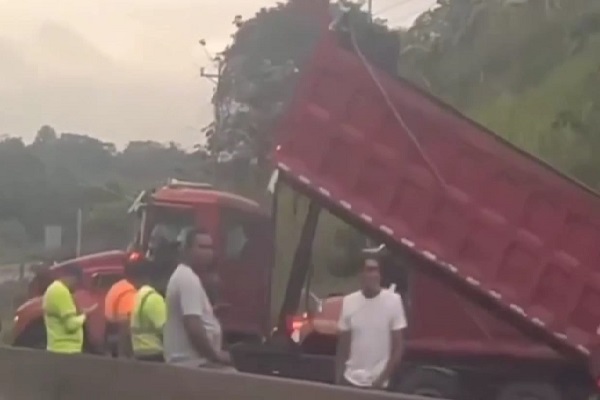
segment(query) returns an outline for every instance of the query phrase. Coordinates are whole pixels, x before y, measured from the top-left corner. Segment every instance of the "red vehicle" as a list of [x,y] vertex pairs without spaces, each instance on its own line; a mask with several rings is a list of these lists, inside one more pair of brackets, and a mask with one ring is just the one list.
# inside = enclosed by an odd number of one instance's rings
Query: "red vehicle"
[[[277,131],[279,140],[274,156],[281,180],[312,199],[314,208],[307,216],[301,247],[309,250],[320,206],[325,208],[387,246],[392,253],[408,254],[412,271],[410,302],[408,356],[399,386],[415,388],[415,381],[426,382],[421,393],[431,392],[448,398],[489,399],[586,399],[595,389],[587,367],[600,319],[600,202],[597,194],[522,151],[403,80],[391,78],[368,63],[351,34],[331,31],[326,1],[305,1],[302,8],[321,24],[322,34],[309,61],[305,66],[292,101]],[[245,370],[323,380],[323,374],[332,370],[330,356],[336,344],[330,323],[320,324],[327,327],[319,340],[305,335],[300,345],[282,349],[270,349],[271,365],[256,362],[267,355],[265,348],[240,348],[237,355]],[[285,321],[297,311],[310,260],[298,252],[279,321],[280,330],[291,327]],[[316,316],[335,321],[337,300],[331,299]]]
[[[235,342],[241,340],[258,340],[266,335],[268,324],[269,285],[272,261],[272,244],[270,219],[256,203],[232,194],[215,191],[204,185],[176,181],[172,181],[167,185],[151,192],[143,192],[131,209],[139,214],[140,227],[135,248],[145,251],[149,249],[153,231],[160,231],[175,238],[181,230],[191,226],[199,226],[209,231],[215,239],[218,272],[223,281],[220,296],[224,312],[221,316],[227,341]],[[105,294],[111,286],[123,277],[123,266],[128,254],[122,251],[114,251],[77,258],[51,267],[46,271],[37,274],[30,284],[29,300],[16,311],[14,330],[14,346],[45,348],[46,339],[42,316],[41,297],[49,283],[61,273],[61,268],[69,264],[75,264],[81,267],[84,273],[84,285],[75,295],[77,305],[81,307],[96,303],[103,307]],[[105,323],[103,310],[100,306],[90,317],[86,326],[86,349],[93,352],[103,351],[105,336]]]

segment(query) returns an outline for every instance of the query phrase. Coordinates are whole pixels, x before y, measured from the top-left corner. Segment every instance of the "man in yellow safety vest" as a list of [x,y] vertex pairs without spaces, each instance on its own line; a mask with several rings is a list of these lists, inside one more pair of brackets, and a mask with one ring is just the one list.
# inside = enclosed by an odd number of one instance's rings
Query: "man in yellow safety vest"
[[72,293],[76,290],[82,279],[82,271],[77,265],[68,265],[61,268],[60,272],[61,276],[48,286],[43,297],[43,309],[47,338],[47,351],[58,353],[72,354],[81,353],[83,348],[84,334],[84,324],[86,319],[86,315],[96,309],[96,304],[83,310],[79,313],[75,304]]
[[158,266],[150,260],[141,260],[132,265],[131,263],[129,272],[130,280],[137,290],[135,297],[133,310],[131,316],[130,323],[131,341],[134,358],[141,361],[163,362],[163,330],[166,320],[166,305],[163,296],[150,284],[157,275],[157,270]]

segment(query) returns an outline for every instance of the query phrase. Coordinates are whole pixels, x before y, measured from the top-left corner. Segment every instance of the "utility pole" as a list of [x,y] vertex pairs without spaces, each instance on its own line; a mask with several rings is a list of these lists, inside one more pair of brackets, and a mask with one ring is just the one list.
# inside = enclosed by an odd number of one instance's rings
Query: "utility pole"
[[215,84],[218,85],[219,81],[221,77],[222,69],[222,60],[218,58],[217,63],[217,72],[215,73],[206,72],[206,70],[203,66],[200,70],[201,77],[207,78],[208,79]]
[[206,48],[206,41],[203,39],[198,42],[203,48],[205,52],[207,57],[211,62],[216,63],[217,70],[216,73],[207,72],[203,66],[200,70],[201,77],[207,78],[212,82],[218,85],[220,79],[222,75],[222,71],[224,62],[223,58],[219,55],[214,57]]
[[373,20],[373,0],[368,0],[368,10],[369,18],[372,23]]
[[[218,90],[220,81],[222,77],[224,64],[224,58],[220,55],[214,56],[206,49],[206,40],[202,39],[198,42],[202,47],[208,59],[216,66],[217,70],[216,72],[207,72],[203,66],[200,70],[201,77],[206,78],[216,85],[216,90]],[[214,112],[214,123],[213,128],[214,132],[220,132],[221,118],[219,107],[215,107]],[[217,169],[216,164],[213,163],[211,170],[212,179],[212,183],[215,184],[217,180]]]

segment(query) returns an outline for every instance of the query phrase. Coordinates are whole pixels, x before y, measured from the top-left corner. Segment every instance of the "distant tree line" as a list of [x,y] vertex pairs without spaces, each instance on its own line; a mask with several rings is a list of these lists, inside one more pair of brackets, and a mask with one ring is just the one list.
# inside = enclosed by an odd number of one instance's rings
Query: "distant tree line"
[[131,224],[125,214],[131,200],[139,190],[153,186],[171,177],[182,179],[209,180],[205,166],[205,151],[186,152],[174,143],[164,144],[152,141],[132,141],[122,151],[118,151],[115,145],[83,134],[71,133],[58,134],[51,126],[42,126],[31,144],[26,144],[19,138],[5,136],[0,139],[0,260],[7,260],[39,256],[41,252],[45,225],[58,225],[63,227],[63,248],[59,255],[63,257],[71,255],[74,248],[77,209],[83,209],[84,250],[91,251],[125,246],[130,238]]

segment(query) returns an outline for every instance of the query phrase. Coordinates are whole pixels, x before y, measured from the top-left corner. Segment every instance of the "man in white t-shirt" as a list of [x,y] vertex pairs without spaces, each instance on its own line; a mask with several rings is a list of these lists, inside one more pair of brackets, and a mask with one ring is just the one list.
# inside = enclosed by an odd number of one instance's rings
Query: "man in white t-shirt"
[[222,332],[220,324],[214,313],[204,286],[199,277],[199,273],[204,273],[214,257],[214,251],[212,237],[207,233],[192,229],[187,232],[183,239],[182,248],[182,261],[177,267],[168,282],[165,299],[167,307],[167,320],[163,330],[164,340],[164,354],[166,363],[191,367],[205,366],[216,367],[229,365],[231,361],[228,353],[222,350]]
[[367,259],[361,273],[361,290],[346,296],[343,300],[341,315],[338,323],[339,337],[336,358],[336,383],[357,387],[380,389],[386,389],[389,381],[401,360],[403,351],[403,329],[407,326],[404,308],[400,295],[392,291],[381,287],[380,265],[376,259]]

